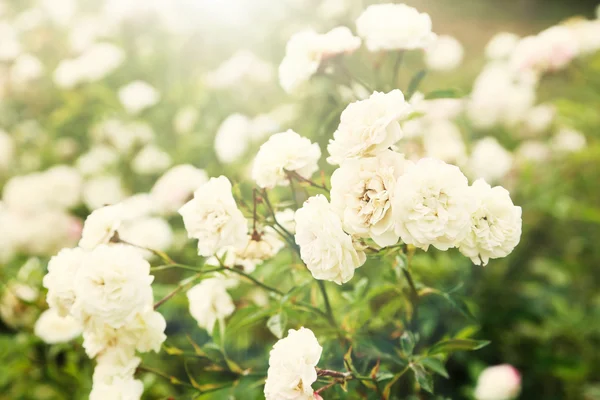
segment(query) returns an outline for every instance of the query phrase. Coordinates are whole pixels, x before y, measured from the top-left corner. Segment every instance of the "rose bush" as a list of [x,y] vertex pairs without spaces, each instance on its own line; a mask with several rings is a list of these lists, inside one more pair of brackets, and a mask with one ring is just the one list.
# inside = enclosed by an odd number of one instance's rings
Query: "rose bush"
[[[330,399],[471,398],[481,400],[521,398],[569,399],[592,398],[598,390],[597,273],[587,267],[598,260],[598,161],[600,20],[575,17],[526,37],[504,32],[493,37],[477,59],[486,64],[460,88],[453,87],[460,64],[472,62],[460,41],[438,29],[435,16],[406,4],[374,4],[348,0],[296,0],[221,8],[208,1],[152,2],[43,0],[0,4],[0,274],[3,284],[0,290],[0,389],[8,398],[121,399],[197,397],[207,399]],[[228,43],[226,33],[239,30],[244,39]]]

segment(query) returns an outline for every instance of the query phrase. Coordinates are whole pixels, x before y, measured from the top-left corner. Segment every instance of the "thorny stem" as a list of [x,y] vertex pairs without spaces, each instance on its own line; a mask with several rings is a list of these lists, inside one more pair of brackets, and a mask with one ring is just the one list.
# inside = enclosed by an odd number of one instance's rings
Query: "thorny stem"
[[244,277],[252,282],[257,285],[268,291],[272,292],[280,296],[284,296],[284,293],[275,288],[269,286],[260,281],[248,274],[236,268],[230,268],[226,266],[223,262],[221,258],[215,255],[215,257],[218,261],[221,267],[219,270],[226,270]]
[[114,235],[110,242],[120,243],[124,244],[144,250],[148,251],[161,258],[165,263],[170,264],[178,264],[174,260],[169,257],[165,252],[149,248],[132,243],[124,240],[120,238],[116,231]]
[[287,243],[291,245],[293,244],[292,248],[298,251],[297,247],[295,244],[294,237],[291,232],[290,232],[277,221],[274,209],[272,206],[268,196],[267,190],[265,188],[263,191],[263,197],[266,205],[273,219],[274,224],[284,232],[287,237],[287,238],[291,240],[292,241]]
[[292,199],[297,210],[299,207],[298,200],[296,196],[296,193],[294,183],[291,174],[287,171],[285,171],[287,176],[290,183],[290,186]]
[[298,181],[307,183],[311,186],[318,188],[325,191],[329,192],[329,190],[325,185],[321,185],[309,179],[302,177],[301,175],[294,171],[290,171],[286,170],[286,172],[288,176],[296,178]]
[[204,273],[212,272],[213,270],[206,271],[200,272],[185,280],[180,283],[174,290],[158,301],[154,305],[154,310],[158,309],[160,306],[180,292],[187,288],[189,286]]
[[318,394],[338,384],[342,384],[347,381],[352,380],[367,381],[376,383],[377,381],[375,378],[367,377],[353,374],[352,372],[344,372],[332,370],[325,369],[321,369],[317,367],[316,369],[318,377],[330,377],[335,378],[332,382],[314,391]]
[[194,386],[186,382],[184,382],[173,376],[170,376],[166,374],[161,371],[148,367],[141,365],[136,369],[139,371],[148,372],[169,380],[172,384],[177,384],[193,388]]
[[342,62],[338,62],[337,65],[338,66],[340,71],[344,73],[350,80],[350,81],[354,80],[371,92],[375,92],[375,89],[371,87],[371,85],[358,76],[352,74],[348,69]]

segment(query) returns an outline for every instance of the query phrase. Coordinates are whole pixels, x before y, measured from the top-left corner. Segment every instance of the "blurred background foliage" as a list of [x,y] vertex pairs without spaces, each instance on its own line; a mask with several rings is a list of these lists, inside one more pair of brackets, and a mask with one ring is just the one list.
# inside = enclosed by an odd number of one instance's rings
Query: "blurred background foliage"
[[[453,296],[428,296],[423,299],[417,325],[423,340],[432,343],[446,333],[489,339],[492,344],[478,351],[452,354],[446,367],[451,378],[435,378],[437,397],[422,393],[418,399],[469,399],[477,375],[486,365],[512,363],[523,375],[522,399],[567,400],[600,400],[600,183],[600,61],[598,57],[546,78],[538,91],[539,101],[555,104],[560,120],[586,134],[588,148],[551,163],[530,165],[511,176],[511,196],[523,209],[523,232],[521,243],[510,257],[476,268],[456,251],[421,254],[413,258],[414,277],[426,287],[431,287]],[[201,77],[242,47],[277,65],[281,61],[288,36],[309,24],[321,32],[339,24],[354,27],[355,10],[334,21],[321,20],[315,7],[298,7],[282,1],[255,0],[250,7],[206,7],[183,13],[181,24],[189,24],[194,28],[174,35],[166,34],[149,15],[123,27],[114,40],[127,51],[126,65],[103,81],[64,91],[46,82],[33,93],[5,93],[0,106],[0,126],[20,138],[18,173],[44,169],[56,163],[70,163],[89,146],[88,131],[92,125],[108,116],[124,116],[114,90],[133,79],[146,79],[162,94],[161,104],[142,115],[157,133],[157,143],[180,163],[188,162],[207,170],[211,175],[226,174],[236,183],[245,180],[242,164],[222,165],[213,154],[213,137],[223,119],[233,112],[255,115],[295,101],[274,85],[219,92],[205,89]],[[409,0],[405,2],[431,14],[435,32],[456,36],[466,47],[465,63],[457,72],[428,76],[421,89],[425,92],[437,88],[456,88],[466,94],[483,65],[482,49],[491,36],[501,30],[530,35],[577,14],[592,17],[597,1],[551,0]],[[0,399],[85,399],[91,388],[92,365],[78,343],[46,346],[26,330],[16,330],[0,323]],[[385,273],[363,267],[361,273],[374,276],[368,288],[358,275],[333,302],[340,310],[338,316],[348,330],[382,326],[393,333],[395,323],[385,319],[407,305],[395,292],[386,292],[386,282],[405,284],[389,271]],[[187,301],[182,295],[161,310],[168,322],[167,352],[145,355],[143,363],[184,380],[180,351],[195,352],[191,341],[201,344],[210,357],[224,357],[187,314]],[[240,306],[228,323],[227,336],[223,339],[230,359],[264,372],[264,356],[274,339],[264,325],[269,314],[256,305]],[[324,146],[334,130],[344,102],[330,97],[329,82],[316,81],[312,100],[299,104],[299,116],[287,125]],[[33,32],[24,38],[51,70],[69,54],[62,34],[49,28]],[[143,374],[147,399],[178,397],[182,386],[153,374]],[[182,136],[173,133],[173,117],[184,104],[198,109],[201,121],[192,135]],[[242,379],[233,394],[236,399],[262,398],[260,382],[250,377]],[[153,178],[136,176],[120,166],[131,193],[150,190]],[[56,153],[51,145],[62,138],[75,138],[78,150],[69,158]],[[201,383],[215,381],[208,372],[200,372],[205,362],[202,357],[192,357],[188,371]],[[164,272],[155,288],[157,299],[171,290],[181,275]],[[27,258],[19,257],[1,269],[2,280],[15,275]],[[514,149],[510,131],[493,132],[508,149]],[[195,258],[194,248],[176,249],[172,256],[190,260]],[[278,283],[277,265],[269,265],[259,273]],[[376,351],[365,342],[364,354],[374,351],[381,358],[388,339],[381,338]],[[348,315],[343,310],[362,300],[363,313]],[[334,338],[325,343],[325,352],[340,353]],[[11,7],[22,10],[34,2],[12,0]],[[286,317],[297,322],[317,323],[300,314]],[[207,394],[201,398],[230,398],[226,391]],[[328,399],[345,398],[343,391],[326,391]],[[404,86],[415,71],[401,71]],[[364,0],[353,3],[357,12],[370,2]],[[299,260],[279,258],[281,263],[295,264]],[[97,3],[80,2],[92,11]],[[356,71],[365,67],[350,63]],[[28,278],[39,283],[41,276]],[[169,222],[182,226],[176,218]]]

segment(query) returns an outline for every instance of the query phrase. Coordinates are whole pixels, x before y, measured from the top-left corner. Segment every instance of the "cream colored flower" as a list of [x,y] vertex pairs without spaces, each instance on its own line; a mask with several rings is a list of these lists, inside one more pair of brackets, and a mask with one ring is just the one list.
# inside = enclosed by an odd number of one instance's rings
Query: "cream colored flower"
[[127,112],[131,114],[137,114],[145,109],[151,107],[160,101],[160,93],[152,86],[146,82],[138,80],[136,80],[120,88],[118,94],[119,99]]
[[402,174],[404,166],[404,155],[388,150],[372,157],[347,160],[333,173],[331,180],[331,205],[341,218],[346,232],[363,237],[370,237],[380,246],[387,246],[395,244],[399,238],[394,231],[394,221],[392,215],[392,199],[398,177]]
[[345,160],[351,158],[358,158],[373,155],[384,151],[397,142],[403,136],[398,120],[409,115],[412,111],[412,107],[405,101],[403,93],[397,89],[388,93],[374,92],[368,99],[355,102],[348,105],[341,115],[340,123],[334,134],[334,139],[329,142],[328,149],[330,156],[326,160],[331,164],[340,164]]
[[302,31],[293,35],[289,40],[286,46],[286,54],[279,67],[279,78],[281,86],[286,92],[290,93],[298,91],[309,78],[316,73],[323,61],[330,57],[340,54],[353,52],[360,47],[361,42],[360,38],[354,36],[350,30],[346,27],[337,27],[324,34],[319,34],[311,30]]
[[511,253],[519,242],[521,234],[521,208],[514,205],[507,190],[499,186],[493,188],[480,178],[472,184],[471,195],[475,198],[476,207],[471,216],[471,227],[470,231],[458,247],[462,254],[470,258],[475,264],[484,266],[492,259],[504,257]]
[[432,24],[430,16],[404,4],[393,4],[389,3],[371,5],[360,15],[356,21],[358,35],[366,41],[367,48],[373,52],[383,50],[406,50],[426,48],[434,41],[436,36],[432,31]]
[[521,377],[518,371],[512,366],[508,364],[504,364],[486,368],[480,375],[475,390],[475,398],[478,400],[510,400],[514,399],[518,396],[521,389]]
[[86,264],[86,252],[80,248],[74,248],[72,249],[63,249],[55,256],[51,258],[48,267],[48,272],[43,279],[43,286],[48,289],[46,300],[51,309],[56,309],[59,315],[64,317],[69,314],[76,298],[74,278],[81,267]]
[[468,170],[471,177],[478,178],[482,178],[490,182],[496,182],[500,180],[509,172],[513,165],[513,155],[507,150],[493,137],[486,137],[476,142],[473,148],[472,153],[468,162]]
[[423,158],[412,166],[407,166],[405,173],[397,180],[393,206],[394,218],[396,222],[396,230],[403,242],[427,250],[430,245],[442,250],[446,250],[457,245],[468,234],[471,224],[471,214],[476,204],[470,193],[467,179],[462,173],[458,167],[447,164],[439,160],[430,158]]
[[312,385],[317,379],[316,365],[318,364],[321,355],[322,349],[313,332],[309,329],[303,327],[298,330],[289,329],[287,336],[276,343],[270,353],[268,374],[264,391],[266,400],[279,400],[283,399],[298,400],[308,400],[314,398]]
[[43,312],[38,319],[34,327],[34,333],[46,343],[50,344],[54,344],[67,342],[77,337],[81,334],[82,328],[81,324],[70,315],[64,316],[59,315],[57,309],[50,309]]
[[188,233],[188,237],[198,239],[198,254],[204,256],[210,256],[216,254],[220,249],[230,246],[241,248],[246,244],[247,222],[243,215],[237,206],[233,197],[231,183],[226,177],[210,178],[210,180],[195,191],[194,198],[184,205],[179,211],[183,218],[185,227]]
[[296,227],[295,241],[300,247],[301,257],[315,279],[332,281],[338,284],[346,283],[353,277],[355,269],[361,266],[366,260],[365,254],[355,248],[351,236],[344,232],[341,221],[323,195],[317,195],[308,199],[295,215]]
[[190,289],[187,293],[190,314],[197,322],[200,327],[208,331],[211,335],[215,324],[219,320],[225,319],[235,311],[235,306],[231,297],[227,291],[227,283],[225,278],[220,277],[205,279]]
[[136,315],[152,304],[153,299],[151,285],[153,278],[150,274],[150,265],[141,257],[137,251],[129,247],[121,245],[100,245],[90,252],[86,260],[85,266],[77,271],[74,282],[75,302],[72,309],[72,313],[83,322],[91,318],[93,323],[104,323],[114,328],[120,328],[134,319]]
[[102,207],[92,212],[85,221],[79,246],[84,249],[90,250],[102,244],[107,244],[114,237],[117,230],[121,225],[122,221],[126,218],[124,206],[117,204],[110,206]]
[[437,71],[447,71],[455,69],[461,64],[464,54],[464,50],[462,44],[454,37],[447,35],[440,35],[425,51],[425,64],[429,69]]
[[321,155],[320,147],[315,143],[311,143],[309,139],[302,137],[292,130],[272,135],[260,148],[254,161],[252,172],[252,177],[258,185],[263,188],[273,188],[278,185],[285,185],[289,184],[287,171],[296,173],[302,177],[307,179],[311,178],[312,174],[318,170],[318,161]]
[[151,190],[151,196],[158,205],[159,210],[163,213],[168,214],[174,213],[182,206],[193,196],[193,192],[208,181],[208,177],[205,171],[197,168],[189,164],[184,164],[175,166],[169,170],[160,178],[155,183]]

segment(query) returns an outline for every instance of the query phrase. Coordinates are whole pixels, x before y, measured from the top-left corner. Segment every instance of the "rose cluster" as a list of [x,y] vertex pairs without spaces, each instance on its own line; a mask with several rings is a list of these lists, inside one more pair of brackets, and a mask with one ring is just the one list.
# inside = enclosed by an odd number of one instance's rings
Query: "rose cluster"
[[166,322],[162,315],[153,309],[154,302],[151,284],[154,278],[150,273],[150,263],[144,258],[145,253],[133,245],[118,243],[120,227],[126,226],[127,209],[122,203],[96,210],[86,219],[79,247],[63,249],[51,259],[42,284],[48,289],[47,300],[50,307],[49,314],[44,314],[36,326],[42,326],[43,318],[53,320],[46,323],[48,330],[58,325],[64,330],[65,323],[80,327],[83,334],[83,345],[88,356],[97,360],[90,399],[122,398],[133,399],[141,397],[144,385],[133,377],[140,361],[135,352],[159,351],[166,337],[164,333]]

